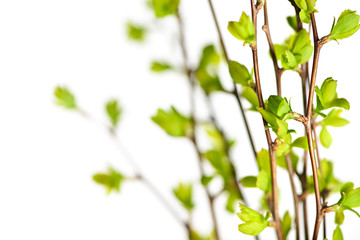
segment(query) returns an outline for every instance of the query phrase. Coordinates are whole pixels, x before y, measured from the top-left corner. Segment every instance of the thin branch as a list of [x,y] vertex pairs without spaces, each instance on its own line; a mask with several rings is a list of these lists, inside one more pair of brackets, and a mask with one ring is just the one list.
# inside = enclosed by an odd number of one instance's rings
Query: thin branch
[[[276,161],[276,154],[269,130],[270,129],[266,129],[265,132],[269,150],[270,158],[270,162],[272,182],[272,211],[275,223],[275,228],[277,236],[279,240],[283,240],[284,238],[281,228],[281,220],[279,215],[278,204],[278,196],[277,179],[276,166],[277,168]],[[261,7],[254,4],[256,3],[252,0],[249,2],[251,3],[252,19],[255,29],[255,43],[251,47],[253,58],[254,71],[255,75],[256,91],[260,107],[263,108],[264,104],[262,93],[260,78],[259,69],[257,49],[257,15]],[[264,128],[268,125],[264,118],[263,119]]]
[[296,235],[296,240],[300,240],[300,232],[299,213],[299,196],[297,195],[296,188],[294,180],[294,171],[292,166],[291,159],[289,154],[286,154],[285,159],[286,157],[286,162],[290,180],[293,197],[294,205],[295,217]]
[[[246,130],[251,146],[253,154],[256,161],[256,155],[257,155],[255,146],[253,138],[251,133],[246,115],[240,98],[239,95],[236,84],[234,81],[232,81],[233,85],[233,90],[229,92],[234,96],[239,106],[241,114]],[[223,37],[214,8],[212,2],[212,0],[208,0],[208,1],[211,11],[213,18],[217,31],[221,47],[227,62],[228,63],[230,61],[226,46]]]
[[[192,142],[196,152],[198,161],[199,168],[201,176],[205,176],[204,168],[202,162],[202,155],[199,148],[198,143],[196,136],[196,127],[195,110],[196,112],[195,103],[195,82],[190,66],[189,66],[187,50],[185,42],[185,33],[181,16],[178,10],[176,16],[179,28],[180,40],[180,45],[183,57],[184,65],[185,70],[186,68],[187,77],[189,82],[190,90],[191,113],[191,117],[193,129],[193,134],[190,138],[191,142]],[[219,233],[217,220],[215,212],[214,203],[214,198],[211,194],[208,186],[204,186],[205,191],[208,199],[211,215],[214,227],[214,231],[215,239],[219,240]]]
[[265,1],[264,6],[264,24],[262,28],[266,35],[270,51],[271,57],[273,62],[275,73],[277,90],[277,94],[280,96],[282,95],[281,92],[281,76],[283,71],[284,70],[279,68],[278,62],[276,58],[274,47],[271,36],[270,32],[270,28],[269,24],[267,8],[267,1]]

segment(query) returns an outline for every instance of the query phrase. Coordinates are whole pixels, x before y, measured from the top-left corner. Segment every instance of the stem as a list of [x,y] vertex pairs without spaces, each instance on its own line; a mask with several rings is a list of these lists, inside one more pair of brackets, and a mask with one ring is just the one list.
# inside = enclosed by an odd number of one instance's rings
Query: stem
[[319,230],[322,218],[321,210],[322,206],[318,179],[318,174],[314,149],[313,143],[312,130],[312,126],[311,122],[313,102],[315,86],[319,59],[320,51],[322,44],[319,40],[316,22],[315,18],[314,13],[311,13],[311,23],[313,31],[314,45],[314,53],[313,66],[312,70],[310,88],[306,115],[308,119],[308,122],[304,124],[305,126],[308,140],[310,157],[311,161],[313,176],[315,193],[316,203],[316,217],[313,235],[313,240],[316,240],[318,235]]
[[296,240],[299,240],[300,238],[300,232],[299,213],[299,198],[296,191],[296,188],[294,180],[294,172],[289,154],[286,154],[285,159],[286,157],[286,162],[289,175],[293,197],[294,203],[295,218],[296,232]]
[[[275,223],[275,228],[277,236],[279,240],[284,240],[283,234],[281,228],[281,222],[279,214],[278,205],[278,193],[277,184],[276,161],[276,157],[273,143],[270,134],[269,129],[266,129],[265,132],[269,150],[270,158],[270,162],[272,182],[272,211]],[[253,23],[255,27],[255,44],[251,45],[251,47],[253,58],[254,71],[255,75],[256,91],[259,103],[259,106],[263,108],[264,106],[260,79],[258,59],[257,48],[257,14],[259,10],[256,6],[254,0],[251,0],[251,5],[252,17]],[[263,117],[263,123],[266,128],[267,123]]]
[[283,71],[284,70],[279,68],[277,59],[276,58],[274,47],[271,36],[270,32],[270,28],[269,24],[267,8],[267,1],[265,1],[264,8],[264,24],[262,28],[266,35],[270,51],[271,56],[273,63],[275,71],[276,83],[277,89],[277,93],[280,97],[282,95],[281,92],[281,76]]
[[[190,88],[191,117],[193,129],[193,134],[190,138],[191,142],[192,142],[194,147],[197,154],[198,163],[201,176],[205,176],[205,173],[202,162],[202,157],[196,136],[195,129],[196,131],[195,106],[195,83],[191,69],[189,65],[188,58],[187,49],[185,43],[185,33],[181,16],[178,10],[176,16],[179,28],[180,40],[180,45],[183,57],[184,65],[185,70],[186,68],[186,74],[189,82]],[[217,221],[214,206],[214,198],[211,194],[208,186],[204,186],[205,191],[208,199],[212,219],[214,227],[214,231],[215,239],[219,240],[219,234]]]
[[[248,137],[249,140],[251,145],[252,151],[256,162],[256,157],[257,155],[255,146],[248,122],[241,100],[239,96],[236,84],[234,81],[232,81],[233,85],[233,90],[229,92],[235,97],[237,103],[238,103],[243,121],[245,126]],[[212,0],[208,0],[212,15],[216,28],[218,35],[221,47],[227,63],[230,61],[226,46],[224,40],[216,14],[213,5]]]

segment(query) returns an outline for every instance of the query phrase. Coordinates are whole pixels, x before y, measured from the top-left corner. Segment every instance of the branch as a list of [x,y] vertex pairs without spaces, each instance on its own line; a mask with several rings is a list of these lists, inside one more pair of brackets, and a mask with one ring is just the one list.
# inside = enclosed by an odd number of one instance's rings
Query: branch
[[[178,10],[176,16],[179,28],[180,40],[180,45],[183,57],[184,65],[185,70],[186,68],[187,77],[189,82],[190,90],[191,113],[191,117],[193,129],[193,135],[190,139],[195,149],[197,156],[199,168],[201,176],[205,176],[205,173],[202,162],[202,157],[196,136],[195,129],[196,131],[195,106],[195,83],[191,69],[188,62],[188,58],[187,49],[185,43],[185,33],[181,16]],[[211,215],[214,227],[214,231],[215,239],[219,240],[219,234],[217,221],[214,206],[214,198],[211,194],[208,186],[204,186],[205,191],[207,196],[210,208]]]
[[[284,240],[283,234],[281,228],[281,220],[279,215],[278,204],[278,195],[276,165],[276,157],[275,153],[274,145],[272,141],[269,129],[266,129],[265,132],[269,150],[270,158],[270,162],[272,182],[272,211],[275,223],[276,223],[275,227],[277,236],[279,240]],[[252,19],[255,29],[255,44],[251,45],[251,47],[253,58],[254,71],[255,75],[256,91],[260,107],[264,108],[264,103],[263,99],[260,79],[258,59],[257,48],[257,15],[262,6],[260,5],[255,5],[254,0],[250,0],[250,4],[251,2]],[[263,119],[264,128],[268,125],[264,118]]]
[[[255,146],[248,122],[241,100],[239,96],[238,90],[235,82],[233,81],[232,80],[233,86],[233,90],[230,91],[230,95],[231,93],[235,98],[237,103],[238,103],[243,121],[244,122],[248,137],[249,140],[251,145],[252,151],[256,162],[256,157],[257,155]],[[228,64],[230,61],[227,50],[221,31],[215,11],[212,2],[212,0],[208,0],[212,15],[216,28],[218,35],[221,47],[225,57],[225,58]]]

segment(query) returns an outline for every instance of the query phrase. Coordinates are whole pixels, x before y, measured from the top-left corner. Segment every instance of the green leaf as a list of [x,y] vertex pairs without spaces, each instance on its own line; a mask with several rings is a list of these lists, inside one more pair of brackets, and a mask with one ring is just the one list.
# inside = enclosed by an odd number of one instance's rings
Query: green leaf
[[216,49],[214,45],[210,44],[211,45],[208,45],[203,48],[202,55],[200,61],[199,66],[203,67],[207,67],[210,65],[218,66],[221,60],[220,54],[216,51]]
[[179,201],[188,211],[192,211],[195,205],[194,204],[192,199],[193,185],[190,183],[179,183],[178,186],[173,189],[173,192],[176,197]]
[[277,60],[281,60],[281,56],[285,53],[286,50],[289,50],[289,47],[286,45],[274,44],[274,48],[275,54]]
[[337,226],[333,233],[333,240],[343,240],[343,237],[342,232],[339,226]]
[[328,105],[337,98],[336,87],[337,89],[337,81],[336,81],[331,78],[327,78],[323,83],[320,90],[321,90],[322,94],[322,99],[325,106]]
[[231,179],[231,167],[227,158],[222,151],[212,150],[205,152],[205,157],[207,158],[210,163],[221,177],[223,178],[225,184],[226,183]]
[[341,210],[339,210],[335,212],[335,223],[338,225],[342,225],[345,217],[343,211]]
[[192,128],[192,121],[187,117],[181,114],[172,106],[170,110],[166,111],[159,109],[158,110],[156,115],[152,116],[152,121],[159,125],[165,132],[171,136],[177,137],[181,137],[190,136],[192,135],[193,126]]
[[234,191],[231,190],[227,192],[229,193],[228,195],[226,205],[226,210],[231,213],[235,213],[235,203],[239,202],[241,198],[240,199],[239,195]]
[[329,114],[323,120],[321,123],[323,124],[321,125],[327,126],[338,127],[342,127],[350,123],[349,122],[349,121],[340,117],[341,112],[342,114],[342,109],[332,109]]
[[349,110],[350,109],[350,105],[348,101],[346,99],[342,98],[338,98],[336,99],[332,102],[330,103],[329,107],[338,107],[342,108],[346,110]]
[[253,89],[249,87],[243,87],[242,90],[242,94],[241,92],[242,97],[246,99],[250,104],[256,108],[257,107],[259,107],[259,102],[257,96],[257,95]]
[[126,30],[128,38],[133,41],[139,42],[143,42],[145,39],[147,31],[145,27],[137,24],[135,24],[131,22],[127,22],[126,25]]
[[119,192],[122,183],[125,179],[124,175],[121,174],[121,173],[110,167],[109,167],[106,173],[98,173],[93,175],[93,180],[98,184],[103,185],[106,189],[107,187],[107,194],[109,194],[113,191],[115,191]]
[[289,25],[294,31],[296,31],[298,26],[297,25],[297,17],[295,16],[289,16],[286,18]]
[[259,152],[258,152],[256,157],[257,159],[258,166],[260,170],[265,170],[270,176],[270,163],[269,152],[265,149],[263,149]]
[[255,176],[249,176],[242,178],[240,181],[241,184],[245,187],[252,188],[256,188],[257,186],[257,177]]
[[300,19],[303,23],[310,23],[311,19],[310,14],[304,11],[300,11],[299,15]]
[[180,0],[151,0],[151,7],[153,8],[155,15],[157,18],[161,18],[166,17],[166,16],[175,14],[178,8],[178,6],[180,2]]
[[343,185],[340,190],[340,193],[343,193],[347,194],[354,189],[354,183],[350,182],[348,182],[344,184]]
[[58,86],[57,88],[56,86],[54,93],[55,99],[55,103],[60,106],[65,108],[66,109],[76,110],[77,108],[77,107],[74,95],[65,87],[62,87]]
[[344,205],[350,208],[355,208],[360,206],[360,188],[357,188],[352,190],[347,194],[346,194],[342,202],[342,205]]
[[119,105],[117,100],[109,100],[106,105],[105,109],[108,117],[111,123],[114,128],[118,125],[120,117],[121,117],[122,111],[121,107]]
[[309,34],[304,28],[297,33],[293,43],[290,50],[295,57],[298,65],[304,63],[308,61],[312,55],[313,51],[313,47],[311,46],[311,42]]
[[272,113],[276,115],[281,119],[283,119],[284,116],[291,111],[291,108],[286,98],[283,98],[279,96],[275,95],[271,95],[268,100],[268,106]]
[[167,62],[153,61],[151,64],[151,68],[150,66],[151,71],[156,72],[154,73],[159,73],[164,72],[170,70],[174,69],[173,68],[173,66],[172,66],[168,63]]
[[214,176],[202,176],[201,179],[201,184],[205,186],[206,186],[213,180]]
[[306,136],[303,136],[298,138],[290,145],[293,147],[301,148],[306,150],[309,151],[309,149],[308,140]]
[[267,217],[265,217],[259,213],[251,209],[240,203],[240,213],[237,214],[240,219],[244,222],[238,226],[239,231],[245,234],[254,236],[260,234],[265,228],[269,226],[269,222],[266,220],[272,215],[268,213],[267,212]]
[[245,66],[235,61],[230,61],[228,66],[230,74],[234,82],[242,85],[243,86],[250,86],[249,81],[253,80],[252,79],[252,75]]
[[207,135],[210,139],[211,143],[213,149],[221,152],[225,152],[225,143],[222,135],[219,131],[213,124],[208,123],[202,125]]
[[315,8],[316,0],[295,0],[296,5],[302,10],[306,13],[309,14],[315,11]]
[[320,133],[320,141],[322,145],[326,148],[329,148],[331,146],[332,142],[332,138],[326,127],[322,127],[322,129]]
[[285,213],[281,222],[281,228],[283,233],[284,239],[287,239],[288,233],[290,232],[291,228],[292,220],[288,211],[285,212],[287,213]]
[[200,84],[200,85],[205,92],[205,93],[209,94],[216,91],[222,91],[224,90],[220,81],[219,77],[216,75],[210,75],[208,71],[207,72],[205,68],[198,68],[195,73],[196,77]]
[[257,109],[261,114],[265,121],[269,123],[274,132],[276,133],[279,138],[282,138],[287,134],[288,130],[288,124],[284,121],[280,120],[276,115],[262,108],[257,108]]
[[346,10],[341,13],[336,23],[332,28],[330,34],[331,37],[330,40],[339,40],[350,37],[352,35],[360,28],[359,22],[360,20],[360,16],[356,14],[356,11]]
[[284,69],[288,70],[292,70],[296,68],[298,64],[296,59],[295,57],[289,50],[285,50],[284,54],[282,55],[281,56],[281,63]]
[[266,170],[261,170],[259,173],[258,178],[257,176],[256,187],[257,187],[261,190],[268,192],[271,191],[271,177],[267,172]]
[[244,44],[249,44],[251,45],[255,43],[255,28],[249,16],[244,12],[243,11],[239,21],[240,22],[236,22],[232,21],[228,23],[228,29],[231,34],[236,38],[242,41],[244,41]]

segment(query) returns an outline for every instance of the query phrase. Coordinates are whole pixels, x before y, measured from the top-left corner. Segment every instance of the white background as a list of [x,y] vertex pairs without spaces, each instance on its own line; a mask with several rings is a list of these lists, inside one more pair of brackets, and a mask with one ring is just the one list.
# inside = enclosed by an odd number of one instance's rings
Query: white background
[[[112,97],[120,100],[125,109],[119,132],[121,140],[141,166],[146,176],[159,187],[164,195],[182,216],[187,216],[171,194],[171,188],[180,181],[196,181],[199,177],[193,148],[187,140],[170,138],[148,119],[158,109],[174,105],[183,112],[189,112],[188,89],[185,78],[174,73],[154,75],[148,71],[151,59],[168,59],[175,64],[182,64],[177,39],[178,35],[176,21],[171,17],[157,21],[145,6],[144,1],[104,0],[65,0],[59,1],[33,0],[0,1],[0,239],[9,240],[35,239],[39,240],[82,239],[167,239],[180,240],[186,238],[185,232],[141,183],[125,183],[120,194],[106,195],[103,188],[94,184],[91,179],[93,173],[104,170],[110,165],[129,175],[133,173],[132,169],[107,133],[103,125],[106,121],[103,104]],[[352,180],[359,187],[358,138],[360,131],[357,123],[360,109],[359,78],[359,32],[349,39],[327,44],[322,50],[318,76],[319,82],[330,76],[337,80],[339,96],[348,98],[352,109],[343,115],[352,122],[343,129],[330,129],[334,139],[331,150],[321,149],[321,155],[334,161],[336,176],[343,181]],[[226,127],[227,134],[238,140],[233,154],[241,176],[256,174],[256,169],[236,103],[232,97],[224,94],[216,94],[213,98],[221,124]],[[197,64],[201,47],[208,43],[217,43],[217,36],[206,0],[183,0],[182,7],[191,62]],[[243,10],[250,14],[249,1],[229,0],[214,0],[215,5],[231,58],[251,67],[250,49],[228,34],[226,27],[228,21],[238,19]],[[360,1],[319,1],[317,18],[320,37],[329,33],[333,18],[346,9],[360,10]],[[286,16],[293,15],[293,9],[287,1],[269,1],[270,22],[274,43],[281,43],[292,31],[284,20]],[[96,118],[95,124],[77,114],[62,110],[53,104],[53,90],[58,84],[67,86],[75,93],[79,106]],[[265,97],[275,93],[274,78],[264,34],[259,30],[261,78]],[[216,202],[216,208],[220,221],[222,238],[226,240],[239,239],[250,239],[237,231],[238,220],[236,216],[224,212],[225,195]],[[197,211],[194,217],[195,228],[204,233],[210,231],[211,222],[203,189],[197,185],[195,196]],[[150,29],[146,44],[142,45],[127,42],[124,25],[128,20],[147,25]],[[300,79],[293,73],[284,73],[284,95],[292,98],[293,108],[301,113]],[[279,185],[283,194],[280,207],[281,215],[288,209],[293,212],[287,173],[279,169]],[[251,128],[256,138],[257,151],[266,146],[260,115],[249,113]],[[343,230],[345,239],[355,239],[360,221],[354,214],[347,213]],[[253,207],[257,206],[258,190],[245,190]],[[199,116],[207,117],[203,97],[198,95]],[[231,86],[226,67],[222,65],[224,86]],[[275,233],[271,228],[262,233],[263,239],[271,239]],[[333,214],[329,214],[327,222],[333,223]],[[333,224],[329,224],[329,235],[332,235]],[[337,195],[329,200],[330,204],[337,200]],[[314,196],[309,196],[309,203],[314,203]]]

